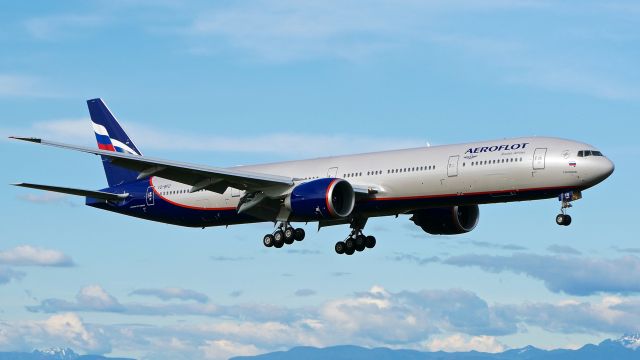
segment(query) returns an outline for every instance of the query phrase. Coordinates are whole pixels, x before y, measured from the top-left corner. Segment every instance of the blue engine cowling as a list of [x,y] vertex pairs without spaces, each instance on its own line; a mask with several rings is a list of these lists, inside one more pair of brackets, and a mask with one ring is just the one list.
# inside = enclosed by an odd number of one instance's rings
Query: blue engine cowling
[[348,217],[352,213],[355,203],[355,194],[351,185],[348,181],[337,178],[323,178],[310,181],[297,185],[287,197],[285,200],[285,206],[291,211],[294,218],[311,220]]
[[478,205],[470,205],[466,206],[457,206],[441,208],[434,208],[421,210],[414,212],[411,219],[416,225],[420,227],[426,232],[433,235],[453,235],[466,233],[471,231],[477,226],[479,219],[479,209]]

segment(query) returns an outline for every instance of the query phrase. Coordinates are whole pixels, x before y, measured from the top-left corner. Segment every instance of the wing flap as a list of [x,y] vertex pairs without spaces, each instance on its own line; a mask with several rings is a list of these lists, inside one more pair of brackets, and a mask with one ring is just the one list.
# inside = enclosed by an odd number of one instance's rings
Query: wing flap
[[112,201],[116,201],[126,199],[129,195],[128,193],[120,194],[111,193],[99,191],[86,190],[82,189],[64,187],[45,185],[36,184],[28,183],[18,183],[11,185],[22,187],[68,194]]

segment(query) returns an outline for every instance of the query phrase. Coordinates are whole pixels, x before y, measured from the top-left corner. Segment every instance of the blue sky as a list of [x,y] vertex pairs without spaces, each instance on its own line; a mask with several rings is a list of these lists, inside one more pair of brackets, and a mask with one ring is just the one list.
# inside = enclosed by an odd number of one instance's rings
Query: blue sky
[[430,144],[440,144],[528,135],[553,135],[581,140],[597,146],[617,164],[614,175],[574,205],[572,227],[559,229],[553,221],[560,205],[555,200],[482,206],[480,226],[471,233],[454,237],[429,237],[406,218],[372,219],[365,229],[379,238],[376,249],[349,257],[334,255],[332,244],[348,235],[345,226],[317,231],[307,224],[307,240],[278,251],[262,247],[261,236],[272,229],[269,223],[224,228],[186,229],[133,219],[84,207],[82,200],[1,185],[0,270],[0,350],[21,350],[65,344],[83,352],[151,358],[222,358],[309,345],[350,344],[431,350],[499,350],[531,344],[543,348],[573,347],[640,330],[640,247],[636,232],[640,87],[640,6],[634,1],[597,2],[509,1],[283,1],[193,2],[129,0],[10,3],[0,16],[0,139],[1,183],[28,181],[98,189],[106,184],[100,163],[95,157],[7,141],[6,135],[35,135],[78,144],[95,144],[84,100],[102,96],[146,155],[223,166]]

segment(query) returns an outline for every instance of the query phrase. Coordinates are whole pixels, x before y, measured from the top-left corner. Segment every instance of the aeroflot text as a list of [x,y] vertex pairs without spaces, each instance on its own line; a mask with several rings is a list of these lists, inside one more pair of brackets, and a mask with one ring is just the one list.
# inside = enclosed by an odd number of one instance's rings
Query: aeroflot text
[[467,154],[471,153],[475,154],[479,153],[492,152],[506,150],[514,150],[525,149],[526,147],[529,143],[518,143],[520,144],[504,145],[495,146],[487,147],[482,147],[470,148],[464,153]]

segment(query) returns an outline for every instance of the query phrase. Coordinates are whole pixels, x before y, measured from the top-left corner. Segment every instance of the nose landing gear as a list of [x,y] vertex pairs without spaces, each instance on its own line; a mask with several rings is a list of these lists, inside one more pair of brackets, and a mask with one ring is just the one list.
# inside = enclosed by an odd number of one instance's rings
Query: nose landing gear
[[571,216],[567,214],[567,209],[571,208],[572,206],[571,202],[577,200],[581,199],[582,197],[581,193],[578,191],[575,192],[572,191],[563,193],[558,197],[561,202],[561,208],[560,213],[556,217],[556,223],[561,226],[568,226],[571,224],[572,220]]
[[268,247],[282,248],[286,244],[288,245],[293,244],[294,241],[302,241],[305,237],[305,233],[304,229],[300,228],[294,228],[287,222],[283,222],[278,225],[276,230],[271,234],[266,234],[263,238],[263,246]]

